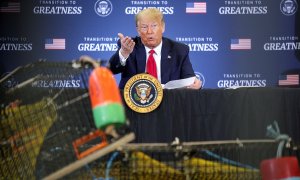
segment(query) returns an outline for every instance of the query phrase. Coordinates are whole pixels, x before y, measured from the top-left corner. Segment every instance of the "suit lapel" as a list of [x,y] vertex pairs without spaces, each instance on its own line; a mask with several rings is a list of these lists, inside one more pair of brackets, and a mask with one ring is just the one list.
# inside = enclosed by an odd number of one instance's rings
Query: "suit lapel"
[[136,52],[137,69],[137,73],[145,73],[146,61],[146,53],[144,45],[140,42],[139,41],[138,46]]
[[163,38],[162,48],[161,55],[161,83],[166,84],[168,80],[171,73],[171,65],[172,61],[171,52],[170,46],[171,48],[170,42]]

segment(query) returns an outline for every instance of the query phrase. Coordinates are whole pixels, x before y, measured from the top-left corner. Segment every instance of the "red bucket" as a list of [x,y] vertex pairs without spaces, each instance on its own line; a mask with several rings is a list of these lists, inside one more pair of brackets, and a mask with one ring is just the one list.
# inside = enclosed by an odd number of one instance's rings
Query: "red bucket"
[[277,158],[265,160],[262,161],[260,165],[260,169],[262,177],[263,180],[276,180],[283,179],[296,178],[300,178],[300,169],[298,163],[298,161],[296,157],[280,157],[282,158]]

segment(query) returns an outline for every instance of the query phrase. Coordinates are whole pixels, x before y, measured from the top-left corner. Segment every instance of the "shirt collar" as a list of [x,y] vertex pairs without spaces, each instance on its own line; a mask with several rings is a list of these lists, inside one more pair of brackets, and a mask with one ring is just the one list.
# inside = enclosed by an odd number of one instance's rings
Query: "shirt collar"
[[[158,46],[153,49],[157,55],[160,55],[161,54],[162,44],[162,40],[161,42]],[[145,49],[148,54],[151,49],[145,46]]]

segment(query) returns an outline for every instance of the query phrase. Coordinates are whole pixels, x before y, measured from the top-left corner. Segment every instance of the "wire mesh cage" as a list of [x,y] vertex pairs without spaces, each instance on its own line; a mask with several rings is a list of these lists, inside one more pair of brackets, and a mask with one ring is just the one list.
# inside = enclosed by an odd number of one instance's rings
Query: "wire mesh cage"
[[[31,179],[35,177],[40,178],[60,168],[76,159],[72,145],[73,140],[96,130],[95,129],[90,110],[90,103],[88,97],[87,79],[91,70],[88,68],[74,68],[73,63],[37,62],[17,69],[1,80],[1,121],[0,125],[1,159],[1,179]],[[47,161],[55,161],[56,165],[45,167]]]
[[242,141],[238,142],[234,141],[204,142],[183,143],[178,145],[162,144],[128,144],[124,146],[118,151],[116,151],[88,165],[83,170],[77,172],[77,178],[82,179],[122,179],[126,180],[149,179],[153,180],[170,179],[186,180],[193,179],[235,179],[248,180],[261,179],[261,175],[259,169],[260,160],[273,157],[276,153],[277,145],[273,140],[256,140],[254,141]]
[[[89,148],[97,145],[101,140],[101,136],[78,147],[78,149],[74,148],[74,144],[77,140],[92,135],[97,135],[97,129],[94,124],[88,90],[88,78],[91,72],[92,68],[88,66],[80,66],[75,62],[71,63],[55,62],[37,62],[23,67],[18,68],[0,80],[0,104],[1,108],[0,131],[0,179],[41,179],[61,169],[69,164],[78,160],[78,151],[82,152]],[[117,150],[102,157],[67,175],[63,179],[197,179],[260,179],[259,164],[263,159],[274,157],[277,149],[277,143],[269,140],[259,141],[238,141],[172,144],[129,144],[121,147]]]

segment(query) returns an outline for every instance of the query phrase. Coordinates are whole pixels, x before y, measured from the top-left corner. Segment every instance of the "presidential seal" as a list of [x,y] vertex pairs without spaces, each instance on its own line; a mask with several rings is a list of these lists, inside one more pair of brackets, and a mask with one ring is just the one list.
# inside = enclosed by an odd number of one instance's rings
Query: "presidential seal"
[[113,9],[112,3],[108,0],[99,0],[95,3],[94,7],[94,11],[95,9],[96,14],[102,17],[106,17],[107,16],[112,12],[112,7]]
[[280,9],[283,14],[287,16],[294,15],[296,12],[298,8],[298,5],[296,0],[282,0],[280,4]]
[[160,104],[162,100],[163,94],[163,90],[161,85],[159,81],[154,77],[148,74],[137,74],[128,80],[124,88],[124,99],[129,108],[130,108],[134,111],[141,113],[147,113],[152,111],[156,109]]

